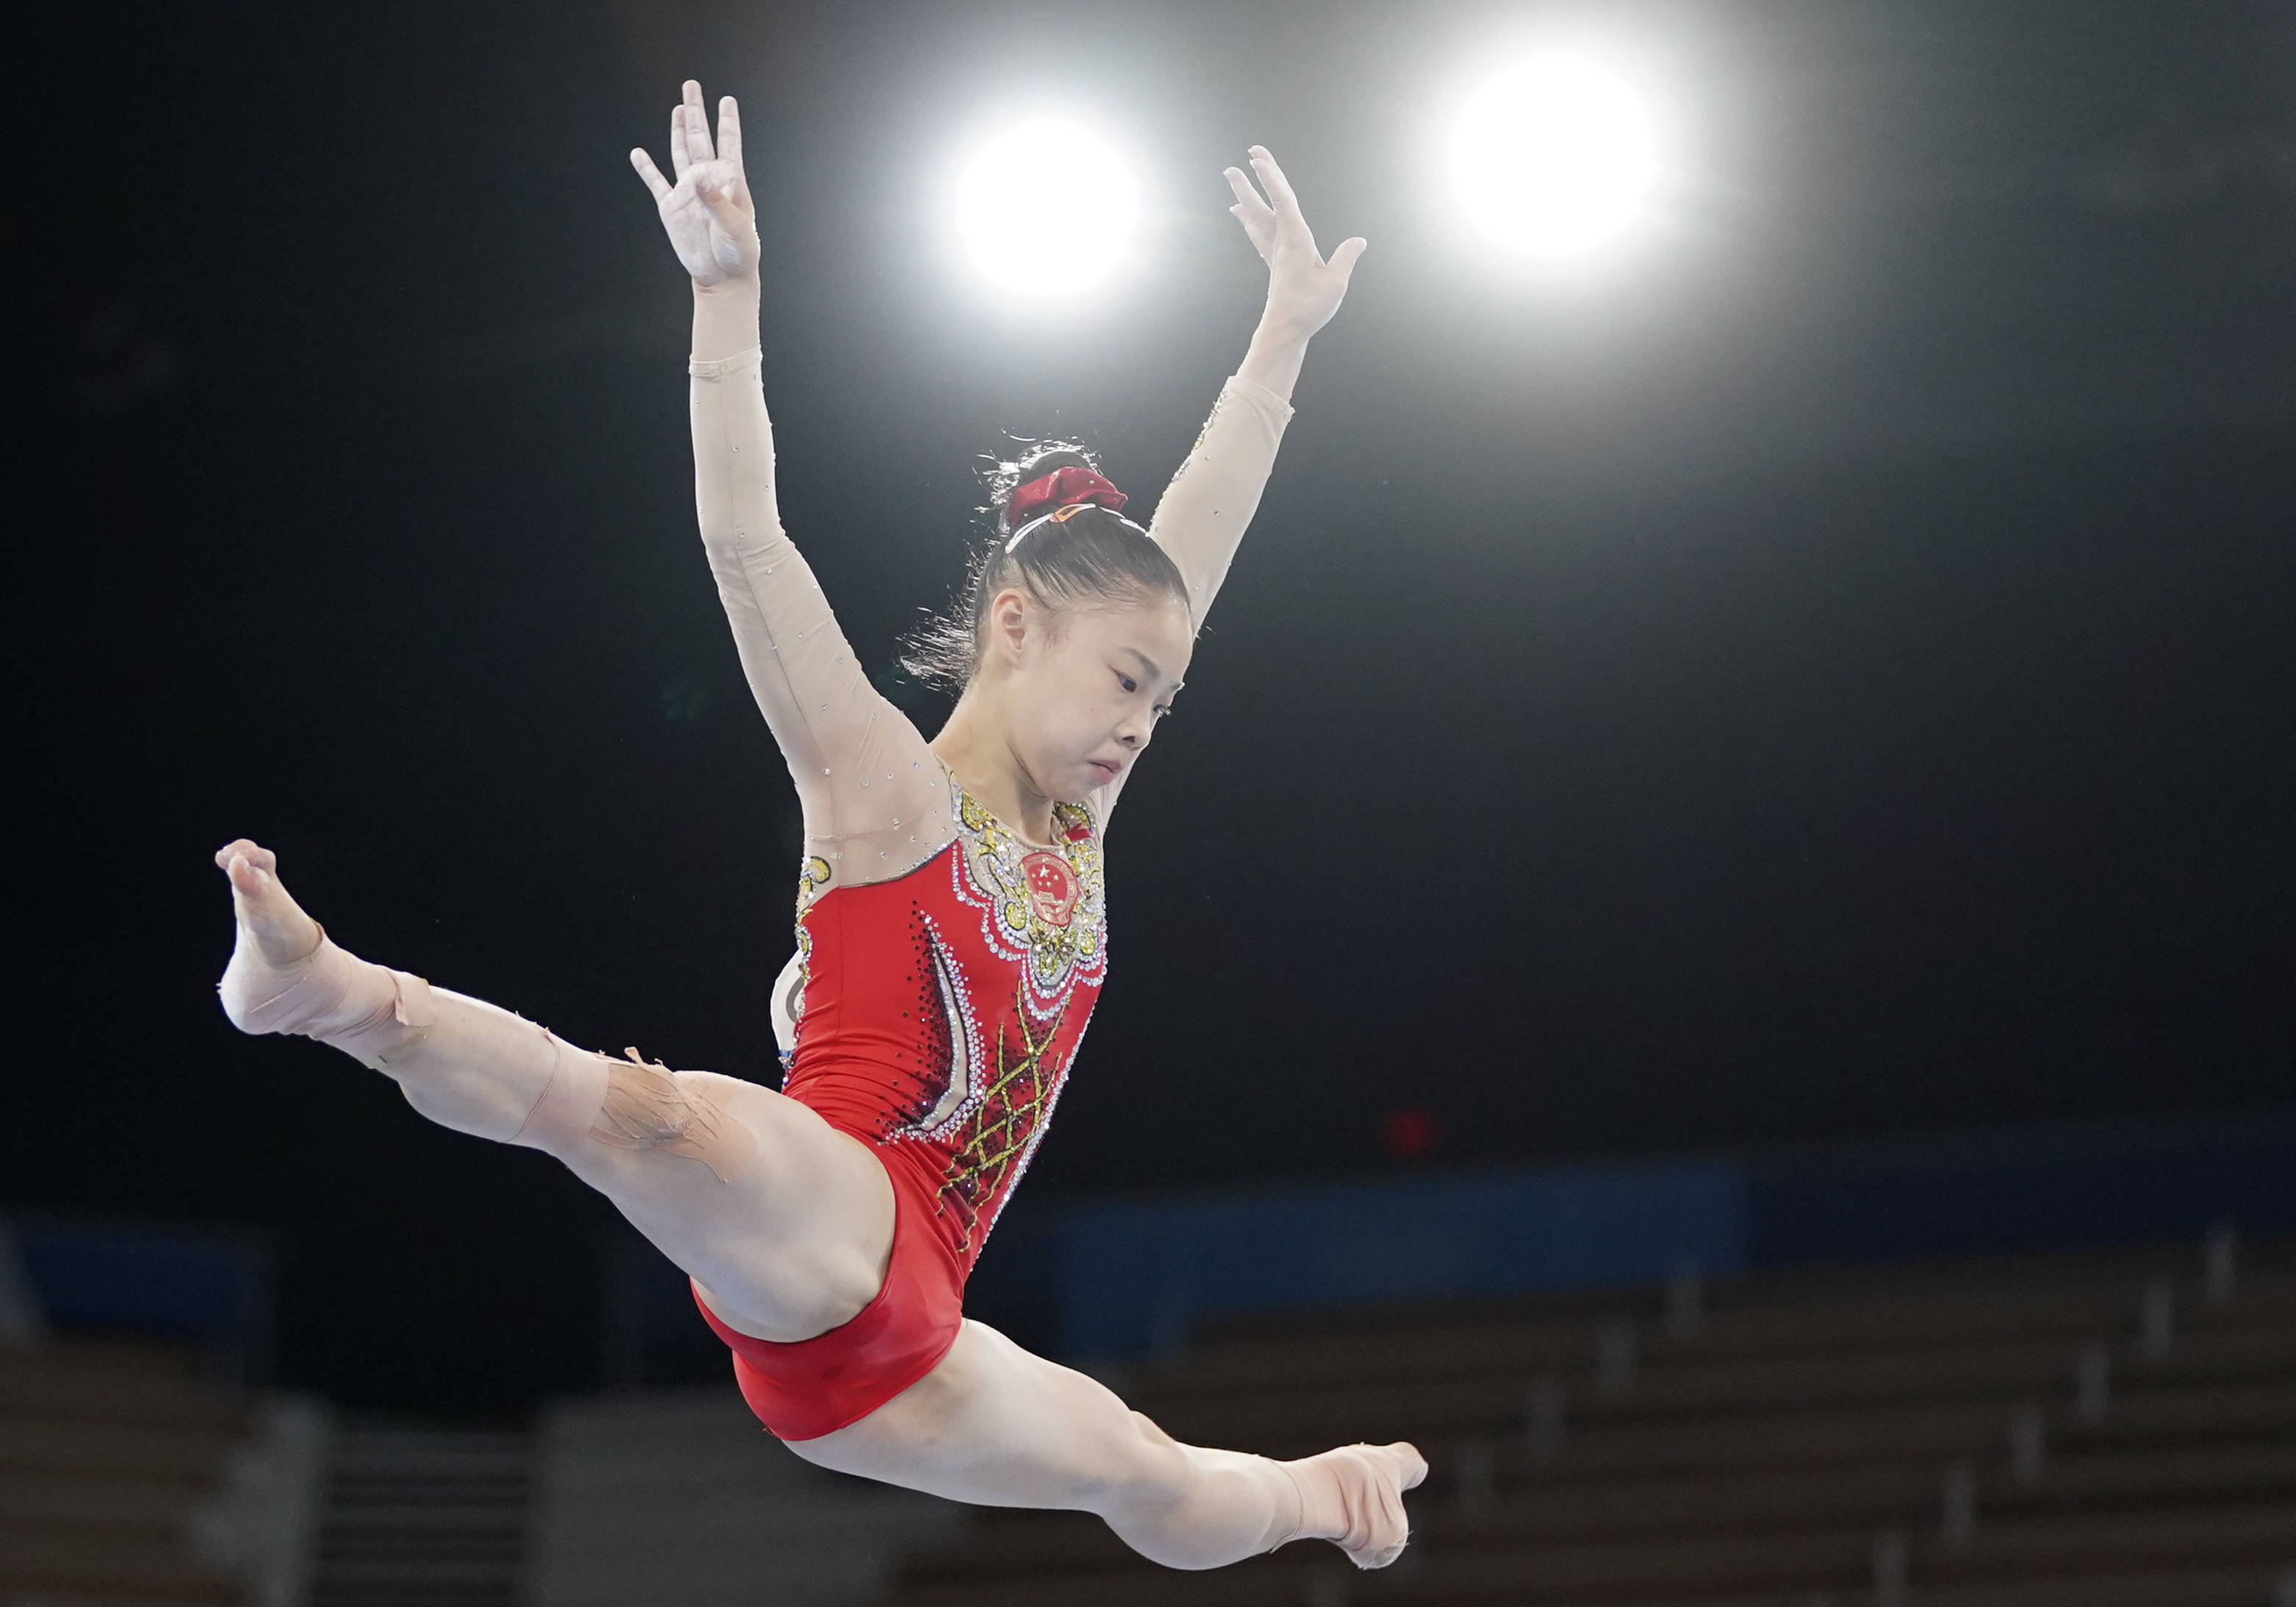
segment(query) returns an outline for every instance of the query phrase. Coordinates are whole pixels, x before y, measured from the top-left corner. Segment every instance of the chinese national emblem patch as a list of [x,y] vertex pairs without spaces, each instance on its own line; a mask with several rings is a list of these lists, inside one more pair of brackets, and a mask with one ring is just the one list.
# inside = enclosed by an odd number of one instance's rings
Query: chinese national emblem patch
[[1063,856],[1041,850],[1026,854],[1021,862],[1029,902],[1037,917],[1050,926],[1063,929],[1069,925],[1081,893],[1076,874]]

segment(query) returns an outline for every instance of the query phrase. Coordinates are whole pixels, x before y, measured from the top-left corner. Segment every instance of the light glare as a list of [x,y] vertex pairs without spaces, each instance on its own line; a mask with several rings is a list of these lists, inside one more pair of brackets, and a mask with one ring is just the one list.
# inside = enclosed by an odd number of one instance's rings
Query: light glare
[[1577,256],[1615,241],[1644,216],[1660,173],[1658,142],[1647,106],[1625,81],[1584,57],[1560,53],[1533,57],[1488,82],[1464,103],[1453,129],[1452,168],[1458,193],[1469,214],[1489,236],[1522,253],[1548,257]]
[[965,257],[984,277],[1002,290],[1036,299],[1070,299],[1106,280],[1124,258],[1138,228],[1139,191],[1128,165],[1111,144],[1077,121],[1044,116],[1008,127],[980,146],[960,172],[954,196],[955,226]]

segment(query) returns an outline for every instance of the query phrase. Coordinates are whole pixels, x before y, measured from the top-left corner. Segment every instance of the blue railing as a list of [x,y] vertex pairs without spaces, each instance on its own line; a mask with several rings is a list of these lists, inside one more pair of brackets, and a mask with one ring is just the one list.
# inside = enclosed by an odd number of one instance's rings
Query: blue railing
[[241,1232],[32,1217],[0,1219],[0,1252],[12,1265],[2,1268],[17,1319],[34,1326],[71,1332],[123,1332],[187,1341],[233,1371],[261,1370],[267,1349],[270,1251],[260,1236]]
[[998,1230],[975,1281],[983,1308],[1037,1306],[1057,1350],[1069,1357],[1136,1357],[1178,1343],[1200,1318],[1222,1314],[1651,1284],[1689,1268],[1708,1276],[1792,1265],[1882,1262],[1961,1254],[2078,1250],[2169,1237],[2197,1238],[2224,1221],[2254,1233],[2296,1230],[2296,1111],[2255,1117],[2119,1129],[2020,1134],[1723,1160],[1441,1173],[1375,1182],[1074,1204],[1024,1217]]

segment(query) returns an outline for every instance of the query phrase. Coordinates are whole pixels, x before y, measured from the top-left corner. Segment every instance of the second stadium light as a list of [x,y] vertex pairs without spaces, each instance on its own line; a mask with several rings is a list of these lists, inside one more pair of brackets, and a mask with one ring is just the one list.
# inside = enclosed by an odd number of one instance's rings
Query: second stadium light
[[981,141],[960,164],[950,201],[955,232],[968,265],[994,290],[1033,306],[1075,300],[1110,279],[1129,254],[1138,233],[1143,198],[1133,167],[1113,143],[1079,120],[1049,114],[1011,124]]
[[1448,130],[1450,173],[1459,201],[1485,238],[1523,256],[1550,258],[1584,258],[1617,244],[1647,217],[1662,172],[1661,135],[1649,102],[1631,84],[1590,54],[1555,49],[1531,55],[1483,79],[1462,102]]

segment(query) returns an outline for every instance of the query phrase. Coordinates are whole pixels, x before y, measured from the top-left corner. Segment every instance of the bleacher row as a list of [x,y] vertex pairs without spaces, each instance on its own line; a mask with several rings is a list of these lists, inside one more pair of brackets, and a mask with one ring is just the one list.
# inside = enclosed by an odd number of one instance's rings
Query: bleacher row
[[961,1544],[910,1566],[895,1597],[901,1607],[2296,1607],[2296,1240],[2235,1244],[2221,1235],[2205,1248],[2166,1245],[2099,1254],[1743,1277],[1707,1288],[1688,1278],[1639,1297],[1553,1299],[1227,1323],[1127,1382],[1128,1398],[1181,1439],[1295,1456],[1344,1440],[1411,1439],[1429,1455],[1430,1480],[1412,1498],[1414,1545],[1393,1569],[1358,1576],[1329,1547],[1301,1545],[1226,1570],[1180,1576],[1139,1562],[1094,1519],[1004,1511],[980,1515]]
[[225,1483],[227,1460],[250,1431],[247,1413],[228,1396],[202,1383],[191,1356],[180,1348],[80,1340],[70,1343],[0,1348],[0,1607],[234,1607],[247,1598],[242,1579],[199,1558],[193,1542],[200,1510]]
[[[893,1594],[900,1607],[1240,1606],[1677,1607],[2296,1607],[2296,1242],[2222,1242],[2206,1252],[2170,1245],[2082,1256],[1759,1276],[1641,1293],[1231,1321],[1126,1382],[1129,1398],[1181,1438],[1291,1455],[1349,1438],[1415,1439],[1433,1470],[1412,1500],[1414,1543],[1395,1569],[1357,1576],[1328,1547],[1301,1545],[1227,1570],[1177,1575],[1136,1560],[1095,1521],[1071,1514],[985,1512],[911,1564]],[[86,1341],[0,1349],[0,1607],[184,1607],[247,1602],[248,1586],[203,1554],[193,1537],[250,1429],[249,1413],[169,1348]],[[512,1599],[508,1554],[492,1546],[488,1599]],[[445,1574],[392,1600],[444,1600]]]

